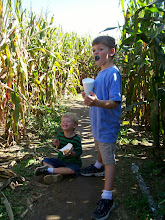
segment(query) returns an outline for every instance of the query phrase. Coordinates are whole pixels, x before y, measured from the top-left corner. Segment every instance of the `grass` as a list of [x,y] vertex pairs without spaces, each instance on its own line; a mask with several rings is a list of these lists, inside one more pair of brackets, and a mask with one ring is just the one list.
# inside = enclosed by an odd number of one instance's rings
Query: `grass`
[[[19,184],[14,188],[16,189],[11,189],[9,186],[4,189],[3,192],[9,202],[11,207],[14,214],[14,219],[20,220],[21,218],[20,217],[23,212],[28,208],[26,207],[30,207],[30,204],[33,204],[33,199],[35,202],[35,195],[41,194],[40,193],[40,192],[36,185],[33,188],[33,182],[31,182],[31,180],[34,175],[34,171],[37,166],[40,166],[40,161],[39,157],[35,157],[31,156],[33,155],[27,156],[31,158],[26,158],[27,152],[28,152],[27,150],[25,157],[23,158],[14,165],[12,169],[16,174],[21,176],[25,178],[25,181],[23,182],[17,179],[18,180],[13,180],[14,185],[15,184]],[[39,156],[40,155],[46,155],[50,154],[51,150],[48,145],[43,145],[41,144],[38,149],[37,151]],[[1,202],[0,204],[0,219],[4,220],[8,220],[9,218],[6,211],[5,207]],[[0,192],[0,197],[2,200],[3,196]],[[25,218],[23,219],[27,219],[29,218]],[[34,195],[34,200],[33,198]]]
[[[165,215],[165,193],[164,189],[165,181],[165,176],[164,172],[165,168],[161,160],[154,158],[153,151],[151,144],[152,141],[149,133],[145,133],[142,129],[136,126],[131,130],[129,129],[128,124],[124,124],[121,128],[118,141],[117,158],[117,174],[115,184],[117,191],[115,197],[118,204],[122,204],[130,219],[145,220],[149,220],[153,219],[151,210],[148,203],[146,196],[142,194],[137,182],[136,175],[131,171],[132,162],[137,164],[141,170],[139,170],[146,184],[149,188],[155,203],[158,207],[158,215],[161,216]],[[16,173],[26,178],[26,182],[18,182],[19,184],[13,191],[9,186],[4,189],[3,192],[10,203],[14,214],[15,219],[19,220],[20,216],[35,199],[32,199],[34,195],[37,196],[41,193],[35,182],[31,182],[34,177],[34,170],[40,163],[43,158],[52,154],[52,149],[50,146],[50,141],[57,132],[60,126],[61,115],[68,109],[62,107],[49,111],[51,109],[39,109],[34,113],[38,115],[36,120],[34,114],[29,115],[28,120],[27,118],[28,132],[34,133],[34,139],[37,139],[36,145],[32,145],[33,140],[28,140],[21,151],[25,156],[21,159],[16,161],[15,165],[13,165],[12,170]],[[2,202],[0,205],[0,219],[4,220],[8,220],[7,212]],[[39,135],[41,139],[35,138]],[[26,215],[24,219],[29,219]],[[21,141],[19,146],[22,146]],[[2,199],[2,193],[0,196]],[[31,128],[34,127],[34,130]]]
[[[12,208],[13,214],[14,212],[15,219],[19,219],[19,217],[25,209],[25,206],[23,204],[24,202],[22,201],[26,201],[26,195],[24,191],[24,187],[19,187],[19,190],[16,190],[16,191],[9,188],[6,188],[4,191],[4,193]],[[7,220],[10,218],[8,216],[6,210],[3,204],[0,204],[0,219]],[[1,201],[2,199],[2,194],[0,193]]]
[[[31,176],[34,176],[34,170],[38,165],[40,161],[37,155],[43,156],[51,153],[53,151],[47,143],[48,140],[54,136],[55,136],[60,127],[61,116],[68,110],[61,105],[57,105],[59,106],[53,109],[43,106],[37,108],[27,115],[26,122],[27,133],[33,133],[33,136],[39,137],[38,144],[31,148],[29,145],[29,141],[24,145],[23,150],[18,151],[25,156],[20,159],[17,159],[16,164],[11,168],[15,173],[23,177],[25,177],[26,181],[21,183],[17,180],[12,182],[19,185],[13,190],[9,187],[5,188],[3,192],[10,204],[12,208],[14,215],[15,219],[19,220],[21,215],[26,208],[28,203],[28,196],[38,191],[38,189],[30,187]],[[5,208],[3,204],[0,204],[0,219],[7,220],[9,219]],[[3,199],[3,195],[0,192],[0,198]],[[20,147],[22,144],[20,140]]]
[[[164,189],[165,181],[165,166],[163,162],[163,157],[164,153],[162,153],[162,158],[156,158],[153,152],[153,145],[151,145],[152,140],[150,135],[146,131],[146,137],[142,132],[141,128],[135,126],[133,133],[129,132],[128,125],[121,126],[121,128],[118,140],[118,146],[119,144],[118,150],[120,157],[120,161],[123,165],[123,175],[116,180],[119,185],[122,184],[122,189],[124,189],[123,196],[123,202],[128,211],[132,214],[132,219],[145,220],[154,219],[153,214],[149,205],[146,195],[142,194],[142,193],[138,185],[138,182],[135,175],[130,168],[131,168],[132,162],[139,166],[139,172],[143,178],[149,190],[157,208],[157,219],[161,219],[162,216],[165,216],[165,193]],[[122,177],[122,181],[118,180]],[[136,135],[139,138],[135,139]]]
[[153,192],[153,191],[155,192],[153,195],[155,201],[157,201],[158,212],[158,216],[165,216],[165,193],[164,189],[165,181],[165,172],[164,174],[165,167],[162,161],[146,161],[141,168],[140,171],[143,175],[143,176],[147,177],[146,179],[147,183],[150,187],[150,191]]
[[34,164],[35,166],[38,162],[38,160],[33,158],[23,161],[19,161],[21,162],[17,164],[14,166],[14,171],[20,175],[23,176],[25,175],[25,171],[26,173],[26,177],[29,177],[33,175],[33,170]]
[[126,207],[130,210],[131,210],[131,211],[133,215],[133,219],[138,219],[142,220],[147,219],[145,220],[149,219],[152,219],[152,215],[151,210],[148,204],[147,197],[143,196],[140,195],[142,194],[136,195],[128,194],[127,197],[124,202],[125,202]]
[[[67,111],[66,107],[63,106],[59,104],[57,105],[59,106],[52,108],[45,106],[40,106],[38,107],[27,115],[26,120],[26,124],[28,125],[29,129],[33,129],[34,132],[38,134],[42,141],[48,138],[52,138],[56,134],[60,127],[61,116]],[[32,113],[33,111],[33,115]]]

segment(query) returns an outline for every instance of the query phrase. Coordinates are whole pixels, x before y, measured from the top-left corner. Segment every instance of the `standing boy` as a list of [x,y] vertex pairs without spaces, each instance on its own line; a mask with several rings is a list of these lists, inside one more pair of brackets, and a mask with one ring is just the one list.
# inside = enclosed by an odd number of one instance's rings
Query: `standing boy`
[[71,174],[78,175],[82,164],[81,157],[80,157],[82,153],[82,149],[80,137],[75,133],[75,129],[77,128],[78,124],[78,120],[76,115],[71,113],[68,113],[64,114],[61,120],[61,127],[63,131],[59,133],[53,143],[56,148],[60,149],[67,145],[69,143],[73,145],[73,148],[68,153],[64,154],[60,150],[58,153],[58,158],[46,158],[41,162],[44,166],[36,168],[34,174],[37,176],[44,174],[45,175],[44,180],[45,183],[49,184],[60,181],[62,179],[63,175],[69,175]]
[[[122,97],[122,84],[121,77],[120,73],[118,69],[113,63],[113,58],[115,54],[115,39],[109,36],[100,36],[93,40],[92,44],[93,52],[93,56],[98,66],[101,67],[101,70],[95,79],[94,88],[92,92],[90,92],[91,95],[86,96],[83,90],[82,95],[84,99],[84,104],[90,107],[90,120],[96,149],[98,150],[98,154],[96,163],[89,166],[85,168],[80,171],[81,175],[86,176],[101,176],[105,175],[104,189],[96,208],[93,213],[92,218],[95,219],[108,219],[110,212],[114,209],[115,205],[112,195],[113,184],[115,177],[115,158],[116,142],[120,126],[121,105]],[[105,172],[103,171],[105,166]]]

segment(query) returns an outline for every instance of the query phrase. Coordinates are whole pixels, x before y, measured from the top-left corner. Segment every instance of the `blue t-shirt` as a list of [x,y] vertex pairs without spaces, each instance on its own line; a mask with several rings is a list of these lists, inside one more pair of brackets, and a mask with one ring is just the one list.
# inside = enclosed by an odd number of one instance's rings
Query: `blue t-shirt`
[[99,100],[107,100],[120,101],[120,103],[116,108],[112,109],[106,109],[99,107],[91,106],[90,109],[90,118],[93,135],[95,139],[99,142],[104,143],[112,143],[116,142],[120,126],[121,105],[122,97],[122,82],[120,73],[117,67],[115,65],[104,70],[99,72],[99,73],[95,79],[93,91],[95,93]]

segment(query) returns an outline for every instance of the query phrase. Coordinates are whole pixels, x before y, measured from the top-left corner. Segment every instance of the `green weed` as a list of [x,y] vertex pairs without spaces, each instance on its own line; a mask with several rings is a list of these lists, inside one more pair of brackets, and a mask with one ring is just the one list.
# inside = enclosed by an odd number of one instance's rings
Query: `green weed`
[[165,192],[159,191],[158,193],[160,198],[158,204],[158,216],[165,216]]
[[48,138],[52,138],[57,132],[60,128],[60,124],[62,113],[63,115],[66,111],[66,108],[60,105],[59,104],[58,108],[51,108],[43,106],[38,107],[33,111],[29,112],[28,116],[26,119],[26,121],[29,127],[37,134],[38,134],[42,141]]
[[21,162],[16,164],[13,169],[13,171],[14,169],[16,173],[22,175],[22,176],[26,175],[26,177],[29,177],[33,175],[33,169],[30,168],[38,163],[38,160],[34,159],[27,159],[29,160],[21,161]]
[[[26,196],[19,191],[20,192],[16,192],[11,189],[7,188],[4,191],[4,193],[6,197],[9,202],[13,212],[15,219],[20,219],[18,218],[24,210],[25,208],[23,204],[24,204],[24,201],[26,201]],[[0,219],[4,220],[8,220],[9,218],[6,210],[4,204],[0,204]],[[18,197],[19,195],[19,200],[17,199]]]
[[141,195],[142,194],[129,194],[125,200],[125,204],[128,209],[133,214],[134,218],[135,219],[144,220],[151,219],[152,214],[146,197]]

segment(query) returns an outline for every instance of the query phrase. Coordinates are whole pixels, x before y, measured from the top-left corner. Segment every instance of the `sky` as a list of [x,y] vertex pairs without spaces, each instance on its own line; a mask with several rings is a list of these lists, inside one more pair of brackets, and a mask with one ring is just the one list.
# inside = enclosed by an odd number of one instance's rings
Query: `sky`
[[[83,36],[90,34],[93,38],[101,34],[98,33],[110,27],[115,27],[122,26],[124,22],[124,19],[121,6],[119,3],[119,0],[22,0],[22,5],[23,9],[28,9],[32,8],[32,11],[38,14],[47,12],[49,16],[54,15],[54,24],[57,26],[61,25],[64,31],[75,32]],[[101,33],[103,34],[107,34],[115,38],[118,38],[120,32],[116,29],[106,32]]]

